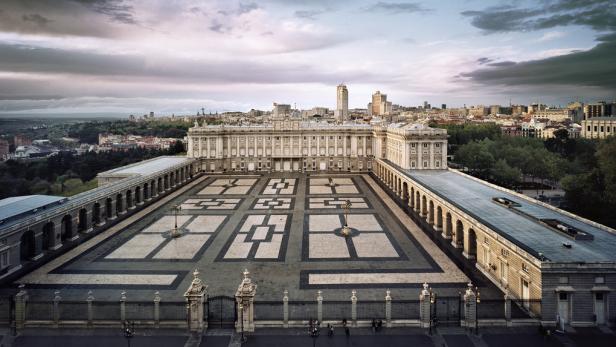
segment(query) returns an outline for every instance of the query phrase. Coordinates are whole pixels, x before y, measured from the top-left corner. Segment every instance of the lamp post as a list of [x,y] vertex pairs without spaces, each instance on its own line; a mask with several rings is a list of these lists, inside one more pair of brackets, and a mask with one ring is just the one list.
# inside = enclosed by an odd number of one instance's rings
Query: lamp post
[[131,346],[130,342],[131,340],[134,336],[135,331],[134,326],[134,322],[131,322],[127,320],[123,322],[123,329],[124,337],[126,338],[127,342],[127,346],[129,347]]
[[475,317],[475,332],[477,336],[478,334],[479,325],[478,322],[478,312],[480,300],[480,293],[478,287],[476,287],[476,298]]
[[177,216],[179,211],[181,211],[181,205],[176,205],[173,207],[174,215],[174,227],[171,233],[171,237],[175,238],[176,237],[180,236],[180,234],[178,230]]
[[351,231],[348,225],[348,215],[352,206],[352,204],[350,200],[346,200],[345,204],[343,205],[344,215],[345,222],[341,232],[345,237],[350,235]]

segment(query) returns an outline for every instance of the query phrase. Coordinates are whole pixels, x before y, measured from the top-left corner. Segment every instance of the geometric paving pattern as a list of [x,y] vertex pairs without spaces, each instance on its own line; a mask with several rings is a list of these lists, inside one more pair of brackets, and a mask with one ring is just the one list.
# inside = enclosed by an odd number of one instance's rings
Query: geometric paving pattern
[[[190,273],[197,267],[208,284],[210,294],[223,295],[237,288],[239,271],[247,267],[259,285],[258,300],[278,300],[282,290],[287,289],[297,300],[312,300],[316,289],[328,289],[328,299],[347,300],[350,289],[361,289],[361,294],[373,297],[381,296],[384,288],[419,288],[424,281],[451,290],[446,295],[455,295],[468,279],[371,177],[364,174],[332,175],[288,173],[281,179],[280,174],[255,176],[209,176],[179,190],[109,227],[18,280],[30,288],[28,295],[48,299],[50,295],[49,288],[61,288],[65,297],[83,298],[88,289],[94,290],[96,299],[117,301],[120,289],[127,289],[134,300],[150,301],[153,287],[170,300],[180,300],[192,279]],[[349,217],[350,237],[342,237],[338,233],[344,222],[343,204],[348,200],[352,203]],[[182,236],[174,239],[167,237],[175,222],[172,208],[180,200],[182,209],[176,217]],[[404,289],[393,293],[397,299],[416,299],[416,292]]]
[[178,227],[183,233],[180,237],[174,238],[168,237],[168,231],[175,225],[174,216],[164,216],[125,242],[119,247],[113,250],[104,257],[105,260],[132,259],[137,260],[189,260],[194,258],[200,251],[204,251],[206,247],[228,217],[223,215],[205,215],[197,216],[177,215]]
[[249,259],[274,261],[283,260],[286,252],[286,245],[288,237],[288,223],[290,225],[291,215],[283,214],[274,214],[270,215],[256,214],[245,215],[239,227],[231,236],[226,246],[222,251],[217,259],[222,261],[245,260]]
[[264,188],[262,194],[265,195],[290,195],[295,193],[296,182],[297,180],[293,178],[271,178],[268,182]]
[[345,205],[347,201],[351,202],[350,209],[366,209],[370,208],[368,202],[362,197],[309,197],[308,209],[341,209]]
[[200,191],[199,191],[198,195],[243,195],[248,194],[253,185],[257,182],[257,178],[241,178],[237,179],[229,178],[217,179],[213,182]]
[[257,210],[287,210],[292,209],[293,202],[293,198],[287,197],[281,197],[277,198],[260,198],[256,199],[252,209]]
[[238,198],[200,198],[196,199],[192,198],[184,201],[180,206],[182,210],[234,210],[238,205],[242,200]]
[[340,214],[309,214],[307,218],[307,229],[304,233],[305,241],[303,245],[305,260],[341,259],[352,260],[381,259],[385,260],[406,259],[402,252],[398,250],[397,244],[383,228],[374,214],[348,214],[348,225],[353,231],[353,236],[346,237],[336,233],[344,224],[344,216]]
[[358,194],[359,192],[357,187],[351,178],[309,178],[309,194]]

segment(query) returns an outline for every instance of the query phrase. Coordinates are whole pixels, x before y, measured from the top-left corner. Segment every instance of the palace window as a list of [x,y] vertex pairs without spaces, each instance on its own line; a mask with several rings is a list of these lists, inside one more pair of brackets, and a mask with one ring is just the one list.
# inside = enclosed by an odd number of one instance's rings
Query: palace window
[[504,256],[502,257],[507,258],[509,254],[509,251],[505,249],[501,249],[501,256]]
[[595,284],[604,284],[605,282],[605,277],[603,276],[598,276],[596,277],[595,278]]
[[435,147],[439,148],[437,147],[440,147],[440,143],[436,143],[435,146]]
[[9,266],[9,251],[7,248],[7,250],[1,253],[0,254],[0,269],[3,269]]
[[522,271],[525,271],[523,272],[527,273],[529,272],[528,265],[526,263],[522,263]]

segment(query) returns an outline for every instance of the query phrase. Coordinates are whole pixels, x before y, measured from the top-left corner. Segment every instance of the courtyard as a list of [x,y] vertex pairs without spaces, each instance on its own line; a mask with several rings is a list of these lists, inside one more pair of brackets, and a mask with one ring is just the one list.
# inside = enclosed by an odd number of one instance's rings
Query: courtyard
[[[251,278],[258,285],[256,301],[280,301],[286,289],[291,300],[315,301],[317,290],[321,290],[325,300],[348,300],[355,289],[359,300],[383,300],[387,289],[395,299],[417,300],[421,284],[426,282],[443,296],[455,296],[464,288],[469,279],[396,204],[368,174],[314,174],[286,173],[257,175],[214,175],[201,178],[157,205],[138,213],[16,281],[25,284],[31,299],[50,300],[57,289],[65,300],[84,300],[89,290],[97,300],[118,301],[123,290],[128,300],[148,301],[154,299],[154,292],[158,291],[163,301],[181,301],[192,279],[192,270],[198,269],[210,296],[232,296],[241,280],[243,270],[248,269]],[[170,231],[177,222],[180,237],[172,237]],[[341,234],[345,222],[351,230],[348,236]]]

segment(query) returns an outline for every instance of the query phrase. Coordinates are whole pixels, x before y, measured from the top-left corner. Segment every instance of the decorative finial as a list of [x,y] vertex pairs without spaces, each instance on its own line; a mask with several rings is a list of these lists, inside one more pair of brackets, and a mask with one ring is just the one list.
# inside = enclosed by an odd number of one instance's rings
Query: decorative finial
[[246,268],[243,273],[244,279],[248,279],[248,277],[250,273]]
[[199,273],[200,274],[197,268],[195,268],[195,270],[193,272],[193,277],[194,279],[198,278]]

